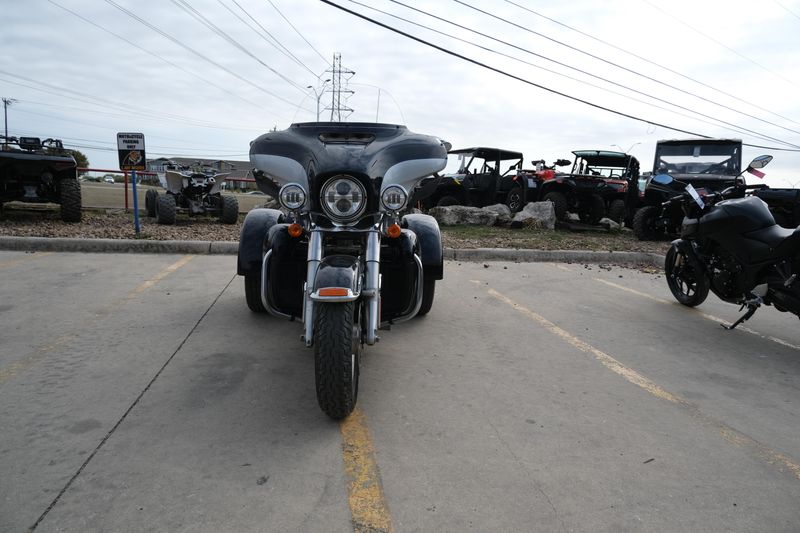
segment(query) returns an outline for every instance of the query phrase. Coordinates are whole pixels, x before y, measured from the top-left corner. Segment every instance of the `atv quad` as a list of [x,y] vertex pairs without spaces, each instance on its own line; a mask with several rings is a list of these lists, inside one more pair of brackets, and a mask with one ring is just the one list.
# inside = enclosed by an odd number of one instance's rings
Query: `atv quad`
[[81,218],[81,190],[77,175],[77,164],[70,152],[64,149],[61,141],[56,139],[47,139],[43,141],[34,137],[0,137],[0,211],[5,203],[15,201],[26,203],[59,203],[61,219],[66,222],[79,222]]
[[217,173],[210,167],[197,165],[192,167],[168,167],[163,184],[167,192],[160,194],[154,189],[149,189],[145,195],[145,204],[147,215],[155,218],[159,224],[175,224],[178,212],[189,214],[189,216],[204,215],[218,216],[221,222],[227,224],[235,224],[238,220],[239,202],[234,195],[222,195],[220,191],[222,180],[229,173]]

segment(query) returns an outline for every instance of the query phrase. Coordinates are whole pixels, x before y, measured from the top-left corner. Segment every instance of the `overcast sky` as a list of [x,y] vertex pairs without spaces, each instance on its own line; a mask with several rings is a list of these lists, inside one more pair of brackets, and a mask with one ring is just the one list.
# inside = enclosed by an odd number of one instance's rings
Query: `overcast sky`
[[[748,144],[798,149],[800,145],[800,1],[674,0],[541,1],[525,0],[401,0],[418,11],[389,0],[334,1],[340,5],[493,68],[488,69],[397,34],[317,0],[174,0],[170,1],[96,0],[2,0],[4,21],[0,39],[0,96],[17,100],[8,109],[8,134],[58,138],[86,153],[93,167],[117,168],[116,132],[144,132],[148,157],[175,156],[246,160],[250,141],[263,132],[315,119],[318,91],[322,120],[330,119],[331,94],[323,91],[334,53],[341,53],[342,66],[356,73],[349,77],[348,121],[376,121],[406,124],[412,131],[440,136],[456,148],[481,145],[523,151],[526,160],[570,158],[572,150],[621,147],[639,158],[644,171],[651,167],[656,140],[691,136],[664,126],[709,136],[742,138]],[[769,152],[776,158],[766,170],[770,185],[800,185],[800,152],[745,147],[744,159]],[[593,107],[579,100],[642,119],[638,120]],[[384,11],[428,28],[398,19],[373,9]]]

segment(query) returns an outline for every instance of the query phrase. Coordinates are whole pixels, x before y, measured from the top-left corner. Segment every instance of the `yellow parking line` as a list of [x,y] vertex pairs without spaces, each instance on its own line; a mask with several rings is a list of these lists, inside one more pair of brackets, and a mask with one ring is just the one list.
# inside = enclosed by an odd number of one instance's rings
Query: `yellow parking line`
[[349,416],[340,423],[345,471],[348,479],[348,499],[355,533],[394,533],[394,528],[386,500],[384,495],[376,459],[374,446],[364,413],[357,406]]
[[[625,291],[650,300],[665,304],[674,305],[678,303],[660,298],[599,278],[593,278],[599,282],[617,289]],[[795,350],[800,350],[800,346],[788,342],[779,338],[763,334],[749,328],[743,325],[738,325],[737,329],[753,335],[782,345]],[[711,321],[721,324],[727,322],[719,317],[705,313],[694,308],[683,306],[686,310],[690,310]]]
[[38,258],[50,255],[54,252],[37,252],[33,254],[27,254],[22,257],[0,261],[0,268],[12,267],[26,262],[32,259]]
[[177,270],[186,264],[195,257],[191,255],[182,257],[179,261],[174,263],[144,282],[128,294],[127,298],[132,298],[153,286],[166,276]]
[[668,401],[679,406],[688,412],[692,417],[703,424],[716,428],[724,439],[734,445],[747,448],[770,464],[775,464],[790,471],[796,478],[800,480],[800,464],[792,458],[765,445],[719,420],[704,414],[695,406],[688,401],[669,392],[634,370],[627,367],[609,355],[572,335],[537,313],[519,304],[493,289],[489,289],[487,293],[498,300],[507,304],[579,350],[590,354],[604,366],[654,396]]

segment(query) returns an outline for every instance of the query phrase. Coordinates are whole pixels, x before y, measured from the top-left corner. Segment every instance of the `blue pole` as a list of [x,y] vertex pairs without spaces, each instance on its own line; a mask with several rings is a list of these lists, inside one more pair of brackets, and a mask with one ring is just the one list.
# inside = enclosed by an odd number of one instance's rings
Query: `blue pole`
[[140,234],[140,225],[139,218],[138,201],[137,188],[136,184],[137,180],[136,175],[136,170],[131,170],[132,184],[133,200],[134,216],[135,232],[137,236]]

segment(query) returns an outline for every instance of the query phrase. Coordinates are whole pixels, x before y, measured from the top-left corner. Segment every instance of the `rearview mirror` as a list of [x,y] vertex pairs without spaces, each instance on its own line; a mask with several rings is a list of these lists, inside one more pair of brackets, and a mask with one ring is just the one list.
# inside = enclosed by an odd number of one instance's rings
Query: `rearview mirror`
[[751,163],[749,164],[749,168],[757,169],[764,168],[774,157],[770,155],[762,155],[753,159]]

